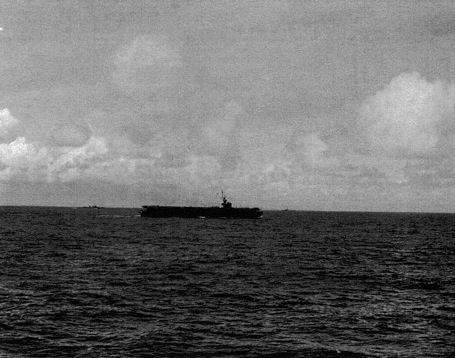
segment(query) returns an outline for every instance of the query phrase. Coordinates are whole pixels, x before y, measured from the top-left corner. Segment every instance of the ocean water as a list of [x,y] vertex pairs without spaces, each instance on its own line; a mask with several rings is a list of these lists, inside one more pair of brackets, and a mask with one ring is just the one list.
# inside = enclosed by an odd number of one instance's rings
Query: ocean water
[[455,215],[445,214],[375,213],[266,212],[261,220],[175,219],[138,218],[136,209],[99,209],[0,207],[0,357],[455,357]]

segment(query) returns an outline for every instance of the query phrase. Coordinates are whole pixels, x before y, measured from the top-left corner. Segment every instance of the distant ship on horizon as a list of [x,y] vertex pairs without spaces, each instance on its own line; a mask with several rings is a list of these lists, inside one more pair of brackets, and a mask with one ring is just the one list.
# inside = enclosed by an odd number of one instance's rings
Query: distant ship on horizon
[[143,206],[139,213],[141,217],[164,218],[176,217],[187,218],[216,218],[239,219],[256,219],[261,217],[263,213],[258,207],[250,208],[234,208],[231,203],[227,201],[226,197],[222,191],[222,202],[221,207],[191,207],[169,206],[161,206],[157,205],[147,206]]
[[84,206],[81,208],[88,209],[101,209],[103,208],[96,205],[91,205],[89,206]]

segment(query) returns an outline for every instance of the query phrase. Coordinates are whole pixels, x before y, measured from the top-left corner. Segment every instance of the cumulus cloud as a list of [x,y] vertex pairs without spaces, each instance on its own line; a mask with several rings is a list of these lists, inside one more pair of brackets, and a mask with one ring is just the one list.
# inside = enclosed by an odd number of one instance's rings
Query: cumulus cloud
[[243,182],[266,187],[273,191],[290,192],[292,186],[308,184],[318,180],[324,175],[328,168],[334,168],[337,164],[336,158],[329,155],[329,146],[320,137],[319,133],[308,133],[295,126],[278,126],[260,130],[256,128],[243,129],[239,134],[238,139],[241,156],[236,174]]
[[[235,101],[227,101],[213,120],[204,123],[197,138],[190,138],[185,129],[162,131],[140,145],[136,145],[126,137],[110,131],[101,132],[99,128],[92,132],[85,126],[67,123],[53,129],[50,138],[40,140],[27,137],[25,132],[10,142],[0,144],[0,180],[5,182],[56,183],[87,183],[91,181],[132,186],[153,184],[158,187],[167,187],[181,193],[194,193],[199,190],[210,193],[223,187],[234,193],[235,188],[251,188],[268,191],[275,196],[288,195],[298,188],[305,190],[307,182],[320,182],[319,171],[326,169],[329,158],[329,146],[317,132],[309,133],[295,125],[269,125],[262,128],[243,122],[243,106]],[[19,127],[19,122],[8,113],[8,121]],[[308,167],[312,168],[309,178]],[[195,148],[190,146],[200,144]]]
[[92,137],[84,146],[75,148],[67,147],[63,148],[53,147],[48,147],[41,143],[36,143],[28,142],[25,137],[20,137],[10,143],[6,143],[0,144],[0,178],[5,181],[19,179],[23,181],[52,182],[60,180],[65,181],[72,179],[87,179],[86,171],[93,165],[100,160],[105,160],[108,149],[103,138]]
[[113,73],[113,77],[116,84],[123,90],[131,94],[138,94],[138,92],[144,92],[147,94],[155,94],[167,90],[174,85],[177,79],[175,71],[183,65],[177,48],[166,36],[160,35],[148,35],[135,38],[117,51],[114,60],[115,69]]
[[361,114],[367,138],[373,150],[392,156],[401,155],[413,156],[418,155],[427,155],[433,153],[437,147],[438,143],[446,134],[441,131],[447,121],[453,120],[455,99],[455,85],[445,83],[441,81],[429,82],[416,73],[404,73],[396,77],[381,91],[366,100],[361,108]]
[[11,115],[10,111],[6,108],[1,110],[0,111],[0,140],[2,139],[7,141],[11,139],[13,139],[14,135],[15,135],[14,130],[17,126],[19,123],[19,121]]
[[78,147],[84,145],[89,139],[91,135],[91,132],[87,125],[81,124],[66,124],[56,127],[52,132],[52,138],[55,145],[62,146]]
[[39,182],[52,182],[60,180],[79,179],[86,177],[86,170],[99,161],[109,159],[109,151],[105,138],[92,136],[88,127],[82,125],[68,124],[55,128],[51,133],[52,141],[31,139],[27,137],[27,132],[23,127],[18,119],[13,116],[7,108],[0,112],[0,134],[2,138],[8,137],[8,141],[0,144],[0,180],[5,181],[13,180]]
[[34,144],[28,143],[24,137],[20,137],[10,143],[6,143],[0,144],[0,157],[1,162],[5,165],[22,167],[36,162],[37,157],[39,157],[38,152],[43,153]]
[[45,176],[45,173],[41,172],[41,168],[46,167],[51,157],[47,149],[28,142],[24,137],[20,137],[11,142],[0,144],[0,166],[1,164],[0,178],[1,180],[22,179],[20,180],[35,179],[39,177]]
[[394,78],[380,91],[365,100],[360,108],[360,118],[361,130],[356,137],[352,137],[352,150],[344,153],[340,158],[342,162],[341,174],[352,183],[356,183],[362,187],[372,189],[387,188],[391,189],[399,187],[410,191],[420,188],[434,189],[443,187],[453,182],[453,156],[455,148],[454,134],[455,130],[455,83],[440,80],[430,81],[416,72],[400,74]]
[[325,142],[321,140],[318,133],[311,133],[305,135],[299,136],[296,141],[297,152],[302,156],[302,160],[311,165],[315,166],[323,164],[323,158],[324,154],[329,148]]
[[108,153],[108,149],[104,138],[98,137],[93,137],[83,146],[79,147],[65,150],[61,151],[61,155],[53,163],[53,167],[60,169],[66,166],[80,166],[88,161],[102,156]]

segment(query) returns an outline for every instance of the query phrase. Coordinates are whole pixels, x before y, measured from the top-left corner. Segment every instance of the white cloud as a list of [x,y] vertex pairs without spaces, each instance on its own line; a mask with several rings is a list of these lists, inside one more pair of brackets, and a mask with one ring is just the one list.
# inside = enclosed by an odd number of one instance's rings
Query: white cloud
[[[68,179],[69,176],[72,179],[86,179],[85,172],[86,170],[99,161],[107,159],[108,149],[104,138],[97,137],[93,137],[83,146],[70,149],[64,148],[48,167],[47,170],[47,177],[50,182],[59,179]],[[68,171],[70,174],[68,177]]]
[[279,126],[259,131],[256,127],[249,130],[242,130],[239,135],[239,145],[241,156],[237,170],[235,174],[242,182],[282,193],[292,193],[298,186],[305,187],[316,182],[321,183],[326,180],[327,171],[334,171],[339,165],[337,159],[329,154],[329,146],[320,137],[319,133],[306,133],[296,126]]
[[42,170],[42,169],[47,167],[48,163],[52,160],[52,156],[46,148],[40,147],[33,143],[28,143],[24,137],[20,137],[10,143],[6,143],[0,144],[0,164],[2,168],[0,174],[0,180],[9,180],[18,178],[23,180],[28,179],[34,180],[46,175]]
[[366,100],[361,108],[361,113],[366,135],[373,150],[390,156],[401,155],[426,155],[434,152],[440,139],[446,134],[441,132],[441,128],[446,121],[453,120],[455,99],[455,85],[445,83],[441,81],[429,82],[416,73],[404,73],[394,78],[384,89]]
[[6,108],[1,110],[0,111],[0,128],[6,127],[14,125],[18,123],[17,119],[16,119],[11,115],[10,111]]
[[321,140],[318,133],[311,133],[299,137],[296,142],[298,153],[302,155],[302,159],[308,164],[313,166],[324,165],[324,154],[329,148],[325,142]]
[[23,181],[25,180],[43,182],[52,182],[60,180],[77,179],[87,179],[86,171],[98,161],[107,159],[108,149],[103,138],[92,137],[85,145],[77,148],[65,147],[59,148],[47,147],[41,143],[33,143],[29,142],[23,137],[19,137],[14,142],[0,144],[0,159],[1,171],[0,178],[4,181],[19,179]]
[[356,180],[361,183],[368,182],[372,185],[381,181],[387,181],[388,183],[401,184],[408,182],[407,164],[411,163],[409,159],[401,158],[397,158],[378,155],[377,156],[356,154],[351,153],[345,156],[345,169],[343,173],[344,177],[352,183]]
[[78,147],[84,145],[89,139],[91,135],[91,132],[87,125],[81,124],[65,124],[57,127],[52,131],[52,138],[55,145],[61,146],[65,146]]
[[5,181],[15,180],[40,182],[44,181],[51,182],[67,177],[67,172],[78,172],[82,179],[84,170],[101,158],[107,158],[108,148],[105,139],[101,137],[90,137],[89,129],[81,126],[68,124],[57,128],[52,132],[53,140],[50,146],[46,139],[38,140],[31,140],[27,135],[27,130],[17,119],[13,117],[7,108],[0,112],[0,135],[10,140],[0,144],[0,180]]
[[17,126],[19,122],[16,118],[11,115],[10,111],[6,108],[2,110],[0,110],[0,139],[7,140],[11,139],[14,135],[13,131],[16,126]]
[[[117,52],[114,59],[115,69],[113,73],[114,82],[123,90],[128,93],[136,95],[141,92],[148,94],[159,94],[163,91],[167,92],[176,82],[176,70],[182,66],[182,62],[177,47],[165,36],[161,35],[139,36],[128,43]],[[161,106],[165,106],[165,103],[160,103]]]
[[116,64],[120,67],[124,66],[130,68],[142,68],[155,65],[165,64],[169,67],[177,67],[181,66],[180,58],[171,44],[164,35],[157,35],[155,36],[143,36],[135,38],[118,53],[116,59]]
[[26,142],[26,140],[24,137],[20,137],[10,143],[6,143],[0,144],[0,160],[4,165],[17,166],[25,166],[35,161],[37,153],[39,152],[39,149],[34,145]]

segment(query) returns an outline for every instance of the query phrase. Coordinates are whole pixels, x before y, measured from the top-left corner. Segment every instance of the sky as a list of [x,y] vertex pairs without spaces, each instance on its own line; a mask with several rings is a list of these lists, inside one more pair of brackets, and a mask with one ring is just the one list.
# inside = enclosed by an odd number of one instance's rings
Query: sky
[[144,205],[219,205],[222,188],[234,206],[258,206],[264,209],[455,212],[455,3],[451,1],[395,0],[391,1],[203,0],[182,1],[102,0],[61,1],[51,0],[0,0],[0,205],[116,206],[137,207]]

